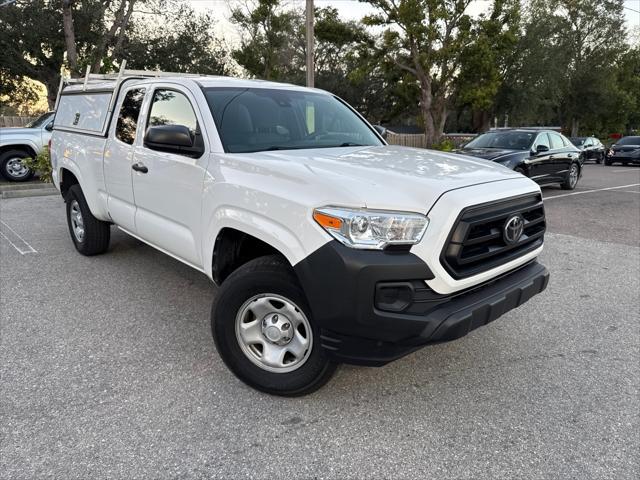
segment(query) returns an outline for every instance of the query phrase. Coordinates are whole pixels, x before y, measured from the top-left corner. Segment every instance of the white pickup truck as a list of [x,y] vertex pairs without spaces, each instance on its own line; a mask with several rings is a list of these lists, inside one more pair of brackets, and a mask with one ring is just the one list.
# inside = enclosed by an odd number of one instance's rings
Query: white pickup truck
[[447,153],[388,145],[380,133],[346,103],[328,92],[284,84],[219,77],[172,76],[123,71],[117,78],[92,76],[61,88],[51,147],[53,179],[65,199],[70,236],[80,254],[93,255],[108,251],[112,225],[200,271],[218,285],[211,313],[213,339],[224,362],[245,384],[278,395],[304,395],[324,385],[340,363],[381,366],[429,344],[456,339],[512,310],[546,288],[549,272],[535,260],[543,248],[545,214],[539,187],[526,177],[494,163]]

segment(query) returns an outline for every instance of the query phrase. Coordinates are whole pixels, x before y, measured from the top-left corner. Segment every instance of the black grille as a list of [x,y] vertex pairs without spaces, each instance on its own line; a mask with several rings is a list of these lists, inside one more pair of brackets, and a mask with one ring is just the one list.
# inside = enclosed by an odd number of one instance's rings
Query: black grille
[[[450,275],[457,279],[468,277],[499,266],[534,250],[542,245],[546,224],[541,194],[536,194],[511,198],[507,200],[469,207],[462,211],[450,235],[441,255],[441,262]],[[519,241],[509,245],[502,236],[505,223],[513,214],[520,214],[524,220],[524,229]]]

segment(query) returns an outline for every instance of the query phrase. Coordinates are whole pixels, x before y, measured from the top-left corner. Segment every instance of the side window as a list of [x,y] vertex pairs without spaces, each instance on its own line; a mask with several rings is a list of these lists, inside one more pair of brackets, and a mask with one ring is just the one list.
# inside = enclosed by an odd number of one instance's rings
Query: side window
[[551,143],[551,147],[550,147],[552,150],[565,148],[564,147],[564,143],[561,136],[559,134],[555,133],[551,133],[547,134],[549,135]]
[[593,146],[593,142],[591,138],[590,137],[586,139],[584,143],[584,147],[589,147]]
[[145,93],[145,89],[130,89],[126,94],[121,107],[117,122],[115,136],[124,143],[133,144],[135,139],[137,123]]
[[538,135],[538,136],[535,143],[535,147],[542,145],[546,146],[551,149],[549,142],[547,133],[542,133]]
[[197,120],[193,109],[190,102],[186,96],[178,91],[165,89],[159,89],[154,92],[148,123],[148,127],[164,125],[181,125],[186,126],[194,136],[197,129]]

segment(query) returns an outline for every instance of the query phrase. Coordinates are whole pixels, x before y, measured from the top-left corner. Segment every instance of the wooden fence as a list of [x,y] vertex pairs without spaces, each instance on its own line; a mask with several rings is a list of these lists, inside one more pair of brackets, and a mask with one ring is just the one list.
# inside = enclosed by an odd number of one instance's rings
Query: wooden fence
[[20,127],[24,126],[36,118],[37,117],[15,116],[0,116],[0,128],[5,127]]
[[[386,140],[389,144],[420,148],[426,148],[426,138],[425,134],[399,134],[388,131]],[[449,141],[453,144],[454,148],[458,148],[463,144],[468,142],[476,136],[475,134],[459,134],[456,133],[452,134],[445,134],[444,139]]]

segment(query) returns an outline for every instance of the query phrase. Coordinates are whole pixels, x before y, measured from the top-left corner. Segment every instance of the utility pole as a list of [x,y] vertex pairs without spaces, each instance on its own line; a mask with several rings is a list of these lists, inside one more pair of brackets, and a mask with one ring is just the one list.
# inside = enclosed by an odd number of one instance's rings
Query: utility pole
[[312,88],[314,87],[314,4],[313,0],[306,0],[306,34],[307,38],[306,59],[306,73],[307,87]]

